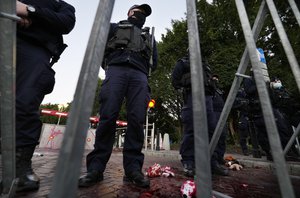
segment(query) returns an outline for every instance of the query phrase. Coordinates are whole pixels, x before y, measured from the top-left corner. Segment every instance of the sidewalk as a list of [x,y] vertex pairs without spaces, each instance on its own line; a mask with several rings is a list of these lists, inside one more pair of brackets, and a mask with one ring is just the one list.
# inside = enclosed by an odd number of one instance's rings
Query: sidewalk
[[[103,198],[120,197],[136,198],[143,197],[162,198],[166,197],[171,198],[180,198],[180,188],[184,181],[189,180],[183,174],[178,151],[144,151],[145,155],[144,170],[156,163],[158,163],[163,166],[170,166],[175,173],[175,177],[171,178],[161,177],[151,178],[151,185],[149,189],[143,189],[135,187],[131,184],[123,183],[122,152],[113,152],[104,174],[104,180],[98,184],[89,188],[80,188],[77,193],[79,198],[99,197]],[[246,167],[241,171],[230,171],[230,176],[226,177],[216,176],[212,177],[213,190],[220,192],[233,197],[281,197],[280,190],[276,176],[272,171],[273,164],[265,160],[265,157],[261,158],[253,158],[250,156],[244,156],[236,154],[224,154],[231,155],[241,162]],[[19,193],[14,197],[21,198],[30,198],[47,197],[51,189],[56,163],[59,151],[55,150],[37,149],[33,158],[33,167],[35,171],[41,179],[40,188],[37,192]],[[294,176],[291,177],[296,197],[300,197],[300,162],[288,162],[289,173]],[[85,174],[85,158],[84,156],[81,173]],[[40,157],[38,154],[44,154]]]

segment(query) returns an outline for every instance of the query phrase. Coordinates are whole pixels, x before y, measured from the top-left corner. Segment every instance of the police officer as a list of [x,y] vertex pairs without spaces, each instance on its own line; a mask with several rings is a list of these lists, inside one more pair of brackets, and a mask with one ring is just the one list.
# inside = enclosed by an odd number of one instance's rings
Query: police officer
[[[270,152],[270,147],[269,143],[266,129],[260,104],[259,100],[256,86],[255,81],[253,78],[246,78],[243,83],[245,91],[249,100],[249,104],[250,106],[249,110],[249,114],[251,114],[253,118],[254,128],[256,132],[259,145],[266,154],[268,160],[273,160],[272,156]],[[287,144],[292,134],[292,129],[291,125],[287,124],[287,122],[278,109],[273,107],[273,111],[277,126],[282,146],[283,148]]]
[[[300,110],[299,105],[295,100],[294,102],[294,98],[290,96],[289,92],[287,90],[282,84],[281,80],[279,78],[275,77],[270,84],[270,97],[274,108],[277,112],[278,115],[280,115],[280,119],[277,121],[281,123],[281,125],[288,126],[292,126],[296,127],[298,125],[299,121],[299,114]],[[287,159],[292,159],[295,157],[299,157],[299,154],[295,147],[296,146],[292,146],[288,152],[286,156]],[[286,143],[290,137],[292,132],[286,134]]]
[[[216,125],[220,117],[225,103],[224,100],[224,94],[223,89],[222,91],[218,85],[219,83],[219,76],[216,74],[215,73],[212,77],[212,82],[215,86],[215,92],[212,99],[213,101],[213,107],[216,119]],[[227,124],[222,131],[221,135],[217,144],[216,151],[218,155],[217,157],[220,164],[225,164],[224,157],[224,155],[226,151],[226,147],[227,129]]]
[[16,9],[17,15],[22,18],[17,24],[17,51],[16,74],[16,177],[19,178],[17,185],[17,190],[22,191],[35,190],[39,188],[39,178],[34,173],[31,166],[31,159],[35,148],[39,141],[42,124],[39,118],[39,107],[45,95],[52,92],[55,82],[54,76],[55,72],[51,67],[58,59],[63,50],[66,46],[63,42],[62,34],[68,34],[73,28],[75,24],[75,10],[73,6],[61,0],[21,0],[16,2]]
[[300,108],[299,103],[295,99],[288,91],[283,85],[280,79],[276,77],[270,82],[270,95],[272,102],[273,106],[279,110],[286,118],[292,126],[297,127],[300,119],[299,120]]
[[[124,180],[131,182],[140,187],[149,187],[150,183],[148,179],[143,176],[142,169],[145,155],[141,152],[144,140],[143,124],[144,124],[147,106],[150,99],[150,89],[148,85],[148,74],[150,68],[154,70],[157,64],[157,53],[154,41],[153,51],[148,30],[142,29],[146,19],[151,13],[151,7],[145,3],[141,5],[135,5],[130,8],[128,12],[128,19],[120,22],[111,24],[110,31],[105,52],[106,65],[106,77],[102,84],[100,95],[100,121],[96,133],[96,137],[93,151],[88,154],[86,159],[87,173],[79,179],[79,187],[86,187],[91,186],[103,180],[103,174],[111,154],[115,138],[116,126],[116,122],[124,97],[126,98],[127,118],[128,123],[124,141],[123,156],[123,166],[125,174]],[[152,58],[153,65],[150,64]],[[150,55],[152,50],[153,56]]]
[[[184,132],[182,141],[180,149],[180,153],[182,158],[181,163],[182,161],[183,168],[185,175],[189,177],[193,177],[195,173],[194,145],[194,140],[193,117],[192,97],[191,88],[191,79],[190,68],[189,53],[186,56],[178,60],[174,68],[172,75],[172,84],[175,89],[183,89],[184,102],[181,114],[181,117],[184,128]],[[208,63],[203,63],[204,69],[205,93],[205,97],[207,116],[209,136],[211,140],[216,124],[216,119],[213,107],[213,103],[212,99],[214,92],[214,87],[210,83],[211,72]],[[218,161],[218,153],[215,151],[211,159],[211,168],[213,174],[224,175],[228,175],[228,170],[221,167]]]

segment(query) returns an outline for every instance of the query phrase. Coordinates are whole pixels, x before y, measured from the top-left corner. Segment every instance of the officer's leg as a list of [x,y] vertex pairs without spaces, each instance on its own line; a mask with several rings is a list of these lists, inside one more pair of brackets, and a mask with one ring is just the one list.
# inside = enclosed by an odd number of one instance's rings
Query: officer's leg
[[[212,96],[205,96],[206,104],[207,117],[208,125],[209,139],[210,141],[212,137],[216,126],[216,119],[215,114],[213,110],[213,107]],[[214,174],[221,175],[225,176],[228,175],[228,170],[220,166],[218,160],[218,151],[217,153],[216,149],[211,157],[211,165],[212,173]]]
[[248,133],[248,121],[246,117],[247,116],[241,115],[240,120],[239,118],[239,123],[238,127],[240,135],[240,145],[242,149],[243,154],[245,155],[249,155],[247,143]]
[[42,124],[40,120],[40,115],[39,108],[45,95],[51,92],[54,86],[55,81],[54,78],[55,73],[49,66],[49,62],[50,56],[48,52],[42,48],[36,47],[24,42],[19,41],[17,46],[18,51],[17,56],[16,79],[16,176],[19,178],[18,183],[18,191],[36,190],[39,186],[39,178],[34,173],[31,166],[31,161],[35,148],[38,143],[41,132],[41,128]]
[[276,118],[276,122],[280,138],[283,148],[285,147],[289,140],[292,135],[293,131],[292,127],[288,122],[282,113],[277,109],[273,109],[275,120]]
[[94,150],[88,154],[86,158],[87,174],[81,177],[78,183],[79,187],[88,187],[93,185],[98,182],[103,180],[103,173],[106,167],[106,165],[111,155],[115,136],[116,122],[121,106],[124,97],[127,84],[127,77],[125,67],[123,68],[112,66],[110,66],[107,71],[105,80],[102,83],[100,92],[99,96],[100,108],[100,119],[99,124],[97,128],[94,146]]
[[130,78],[128,86],[128,90],[126,95],[127,121],[128,121],[126,134],[125,135],[123,153],[123,163],[125,174],[124,181],[129,181],[140,187],[147,187],[150,185],[150,181],[146,178],[142,172],[142,168],[144,161],[144,154],[142,153],[142,149],[144,141],[144,126],[147,107],[150,99],[150,89],[148,85],[148,80],[146,75],[138,70],[134,69],[129,69],[129,74]]
[[148,83],[147,76],[143,73],[139,71],[134,69],[130,69],[130,79],[126,96],[127,100],[126,102],[128,123],[127,127],[127,131],[125,135],[123,154],[123,162],[125,173],[143,169],[142,168],[144,159],[144,155],[141,151],[143,146],[144,140],[144,136],[143,125],[144,125],[147,106],[150,99],[150,89]]
[[259,144],[261,148],[265,153],[268,160],[272,160],[272,155],[271,155],[269,142],[265,125],[264,121],[262,116],[258,116],[260,117],[255,117],[253,120],[254,128],[255,132],[257,135],[258,144]]
[[99,97],[100,107],[100,119],[99,124],[96,131],[96,135],[94,147],[93,151],[87,155],[87,171],[89,172],[96,171],[102,173],[104,172],[107,163],[110,157],[115,139],[115,134],[116,122],[127,87],[127,77],[125,68],[112,66],[108,68],[106,73],[106,77],[102,84]]
[[185,103],[181,113],[181,117],[184,130],[180,150],[180,152],[182,160],[181,160],[184,170],[185,175],[189,177],[193,177],[194,175],[194,170],[195,166],[194,159],[194,140],[193,119],[192,98],[191,94],[186,95],[186,103]]
[[184,130],[183,135],[182,141],[180,149],[180,153],[182,158],[182,162],[185,163],[190,163],[194,164],[194,136],[193,123],[193,119],[192,98],[190,93],[187,97],[186,105],[185,103],[181,113],[181,117]]
[[[224,155],[226,151],[226,146],[227,130],[227,125],[225,125],[222,131],[218,142],[215,150],[216,150],[218,158],[218,162],[221,164],[222,164],[226,163],[224,161]],[[217,120],[219,120],[221,113],[222,112],[215,112],[216,121]]]

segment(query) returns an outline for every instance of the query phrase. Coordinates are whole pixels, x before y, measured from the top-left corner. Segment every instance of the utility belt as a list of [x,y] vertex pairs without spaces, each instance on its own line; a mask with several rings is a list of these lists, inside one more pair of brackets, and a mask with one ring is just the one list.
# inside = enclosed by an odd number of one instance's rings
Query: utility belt
[[[149,61],[143,57],[141,53],[134,52],[130,50],[125,49],[123,50],[119,49],[117,50],[116,50],[104,58],[104,59],[101,66],[105,71],[109,66],[110,65],[120,65],[120,66],[124,65],[128,66],[129,65],[133,67],[142,69],[145,73],[148,69],[150,65],[149,66]],[[141,68],[145,68],[145,70],[143,69]]]
[[20,34],[18,34],[18,38],[23,39],[21,40],[27,41],[32,44],[35,45],[39,46],[47,50],[50,54],[51,55],[50,66],[51,68],[60,58],[60,56],[68,45],[67,45],[62,42],[58,44],[52,43],[51,42],[43,43],[39,41],[38,40],[28,36]]

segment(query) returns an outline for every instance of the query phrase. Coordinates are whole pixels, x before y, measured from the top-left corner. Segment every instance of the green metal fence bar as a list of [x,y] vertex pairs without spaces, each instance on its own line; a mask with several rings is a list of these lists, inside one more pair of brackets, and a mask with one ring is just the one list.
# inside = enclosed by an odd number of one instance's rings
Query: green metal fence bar
[[98,80],[99,68],[102,62],[103,57],[110,24],[109,24],[115,0],[101,0],[99,3],[96,15],[88,44],[74,97],[71,108],[65,132],[53,182],[53,187],[49,197],[54,198],[76,197],[78,181],[82,160],[89,121],[89,117],[92,110],[92,105],[94,98]]

